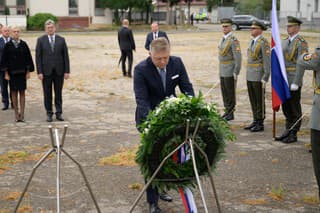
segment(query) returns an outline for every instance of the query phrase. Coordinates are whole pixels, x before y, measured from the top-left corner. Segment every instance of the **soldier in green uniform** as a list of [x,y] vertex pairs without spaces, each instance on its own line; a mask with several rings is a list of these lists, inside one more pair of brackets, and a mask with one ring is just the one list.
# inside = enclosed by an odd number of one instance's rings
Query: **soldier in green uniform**
[[238,40],[232,33],[232,19],[222,19],[221,21],[223,33],[224,35],[220,43],[219,47],[219,72],[221,89],[225,111],[222,117],[228,121],[234,119],[234,114],[236,103],[236,93],[235,95],[237,77],[239,74],[241,67],[241,59],[242,61],[240,45]]
[[[296,65],[298,57],[308,52],[308,45],[304,38],[299,35],[300,27],[303,21],[291,16],[287,17],[288,22],[287,27],[287,31],[289,36],[284,40],[282,46],[285,59],[285,63],[287,76],[289,85],[291,85],[296,75]],[[292,143],[297,141],[297,132],[299,131],[301,124],[301,119],[302,113],[300,101],[301,95],[301,82],[298,84],[299,88],[295,91],[291,91],[291,98],[282,104],[282,110],[285,116],[286,120],[286,129],[281,136],[276,137],[275,139],[284,143]]]
[[253,117],[253,122],[249,125],[243,128],[252,132],[264,131],[265,107],[265,85],[269,78],[270,74],[270,45],[266,38],[262,37],[262,32],[268,28],[262,23],[258,21],[254,21],[251,27],[251,34],[252,38],[249,43],[249,46],[247,50],[247,73],[246,71],[247,87],[251,106]]
[[299,57],[297,62],[296,75],[294,80],[290,87],[292,91],[293,90],[298,90],[300,86],[298,85],[302,85],[302,81],[303,75],[305,70],[313,70],[313,80],[312,84],[314,89],[313,103],[312,110],[310,117],[311,139],[312,154],[314,170],[318,186],[319,194],[320,198],[320,48],[316,48],[315,53],[311,54],[306,53]]

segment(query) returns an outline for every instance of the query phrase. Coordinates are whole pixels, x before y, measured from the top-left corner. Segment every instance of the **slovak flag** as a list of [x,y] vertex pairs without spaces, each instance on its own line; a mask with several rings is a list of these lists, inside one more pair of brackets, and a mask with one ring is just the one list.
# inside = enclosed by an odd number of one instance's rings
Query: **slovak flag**
[[273,0],[272,7],[272,34],[271,49],[272,47],[271,54],[271,72],[272,94],[272,107],[274,111],[278,111],[280,107],[286,100],[290,98],[290,92],[288,83],[283,54],[278,23],[277,13],[276,0]]

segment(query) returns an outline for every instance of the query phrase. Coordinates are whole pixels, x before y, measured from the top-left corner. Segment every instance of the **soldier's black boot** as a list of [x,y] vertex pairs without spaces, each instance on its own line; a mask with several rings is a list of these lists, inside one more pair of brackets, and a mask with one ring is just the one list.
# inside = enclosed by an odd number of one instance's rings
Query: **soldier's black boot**
[[249,130],[252,132],[257,132],[264,131],[264,121],[262,120],[258,120],[254,126]]
[[277,141],[281,141],[288,137],[290,132],[287,128],[282,134],[283,135],[275,137],[276,142]]
[[255,119],[252,123],[245,127],[244,128],[245,130],[249,130],[255,126],[257,121]]
[[234,115],[233,111],[229,113],[223,117],[224,119],[228,121],[233,120],[234,120]]
[[287,144],[297,142],[297,131],[293,130],[291,130],[288,136],[287,138],[286,136],[286,138],[282,140],[282,142]]

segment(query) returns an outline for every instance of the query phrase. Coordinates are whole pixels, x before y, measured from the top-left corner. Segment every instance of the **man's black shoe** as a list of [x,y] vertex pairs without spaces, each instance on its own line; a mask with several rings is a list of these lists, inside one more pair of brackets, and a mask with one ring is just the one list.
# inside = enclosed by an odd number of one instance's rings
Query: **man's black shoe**
[[7,110],[8,108],[8,104],[3,104],[3,106],[2,110]]
[[264,131],[264,125],[258,124],[254,125],[250,130],[252,132],[257,132]]
[[281,141],[288,137],[290,132],[287,128],[282,134],[283,135],[275,137],[276,142],[277,141]]
[[224,119],[228,121],[233,120],[234,120],[234,116],[233,112],[231,113],[230,113],[225,116],[224,115]]
[[165,193],[163,193],[159,195],[159,198],[164,201],[168,202],[172,202],[172,200],[173,200],[171,196]]
[[255,126],[256,125],[256,121],[253,121],[251,124],[243,128],[246,130],[249,130]]
[[64,119],[61,114],[57,114],[56,117],[56,119],[60,121],[64,121]]
[[161,213],[162,212],[160,208],[159,208],[157,204],[150,204],[149,207],[149,212],[152,213]]
[[282,142],[287,144],[297,142],[297,137],[295,133],[290,132],[289,136],[283,139]]
[[49,114],[47,116],[47,122],[52,122],[53,121],[52,116],[53,115]]

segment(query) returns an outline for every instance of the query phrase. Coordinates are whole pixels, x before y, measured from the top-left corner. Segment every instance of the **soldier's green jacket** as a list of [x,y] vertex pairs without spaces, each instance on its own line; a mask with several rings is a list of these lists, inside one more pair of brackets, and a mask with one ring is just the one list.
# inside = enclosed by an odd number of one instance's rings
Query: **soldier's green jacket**
[[241,62],[242,58],[241,53],[240,44],[236,37],[232,34],[230,34],[224,41],[222,40],[218,48],[219,48],[219,73],[220,77],[232,77],[234,74],[239,75],[241,67]]
[[250,40],[247,51],[247,68],[246,77],[247,81],[254,81],[259,82],[263,79],[266,83],[268,81],[270,74],[271,65],[270,50],[270,45],[268,41],[263,36],[259,36],[253,46],[252,47],[251,43],[253,40]]
[[[287,77],[289,85],[292,83],[295,77],[296,73],[296,65],[298,57],[303,54],[308,53],[308,45],[306,41],[302,36],[298,35],[290,42],[290,41],[289,37],[283,40],[282,46],[283,50],[283,54],[285,59],[285,63],[287,75]],[[302,84],[302,80],[301,78],[297,85],[301,86]]]
[[294,79],[293,83],[297,85],[301,83],[301,79],[303,79],[304,71],[307,70],[312,70],[313,72],[313,80],[312,84],[315,92],[314,91],[313,102],[312,111],[310,117],[310,128],[313,129],[320,131],[320,49],[316,49],[316,52],[312,54],[305,53],[298,58],[296,69],[296,75]]

